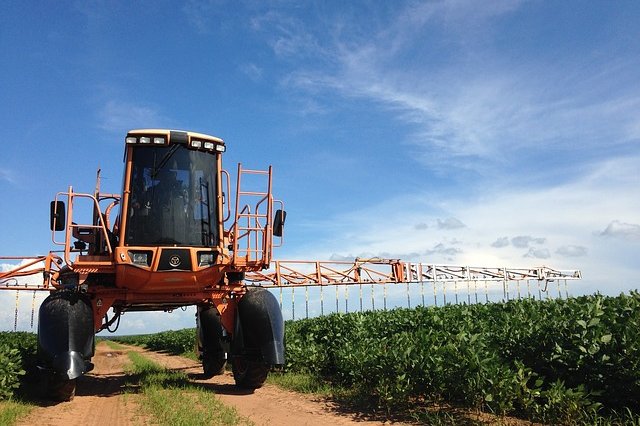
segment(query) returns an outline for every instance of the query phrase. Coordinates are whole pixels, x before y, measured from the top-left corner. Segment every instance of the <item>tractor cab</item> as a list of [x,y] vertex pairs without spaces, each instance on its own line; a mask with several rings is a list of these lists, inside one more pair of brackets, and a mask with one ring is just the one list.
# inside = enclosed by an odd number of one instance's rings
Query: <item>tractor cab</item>
[[[148,285],[150,290],[167,288],[167,281],[181,289],[202,287],[202,282],[214,280],[210,273],[208,277],[154,277],[150,273],[164,271],[181,271],[199,273],[204,269],[216,266],[219,276],[222,269],[239,272],[261,270],[269,267],[275,237],[281,237],[286,215],[282,208],[275,210],[274,205],[283,203],[273,199],[271,192],[271,167],[266,171],[244,169],[238,164],[235,206],[230,199],[230,175],[222,166],[222,154],[226,148],[222,139],[194,132],[153,129],[131,130],[125,138],[124,171],[122,195],[100,193],[99,175],[94,194],[82,194],[71,190],[59,194],[51,205],[51,225],[54,242],[64,247],[64,261],[78,272],[80,281],[90,280],[91,270],[117,274],[113,286],[140,289]],[[73,212],[79,210],[78,203],[93,211],[91,221],[76,222]],[[59,231],[65,231],[64,240],[59,242]],[[252,188],[245,188],[247,181]]]
[[[124,229],[121,234],[126,246],[151,246],[166,245],[214,247],[219,243],[220,231],[219,227],[218,194],[219,158],[225,147],[219,138],[205,141],[201,138],[188,144],[188,134],[174,132],[170,132],[169,142],[173,140],[172,144],[166,143],[164,137],[127,137],[128,146],[127,153],[131,160],[128,169],[128,204]],[[139,140],[153,140],[158,142],[139,143]]]

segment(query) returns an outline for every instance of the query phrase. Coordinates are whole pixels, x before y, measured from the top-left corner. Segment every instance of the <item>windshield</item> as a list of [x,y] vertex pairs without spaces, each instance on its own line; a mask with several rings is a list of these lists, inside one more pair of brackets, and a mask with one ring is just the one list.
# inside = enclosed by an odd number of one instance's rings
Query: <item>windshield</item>
[[182,145],[133,147],[132,170],[126,241],[126,245],[163,245],[212,246],[218,244],[215,188],[217,174],[215,157],[212,153],[190,150]]

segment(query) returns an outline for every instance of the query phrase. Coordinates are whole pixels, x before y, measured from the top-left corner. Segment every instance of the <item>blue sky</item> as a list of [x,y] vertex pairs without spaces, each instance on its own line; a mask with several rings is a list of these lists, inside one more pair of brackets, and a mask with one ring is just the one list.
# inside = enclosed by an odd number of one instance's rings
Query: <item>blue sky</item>
[[[128,129],[151,127],[186,129],[217,135],[227,141],[226,167],[233,172],[238,161],[253,169],[273,164],[276,194],[286,201],[288,215],[286,246],[275,255],[279,258],[336,259],[376,255],[428,262],[499,266],[548,266],[581,269],[585,279],[572,292],[614,294],[638,288],[640,236],[640,3],[633,1],[496,1],[368,2],[213,1],[3,2],[0,8],[0,118],[3,154],[0,158],[0,255],[42,254],[51,249],[47,205],[54,195],[72,185],[78,191],[92,192],[96,168],[102,167],[104,191],[121,192],[123,138]],[[131,331],[180,325],[191,326],[192,314],[175,318],[158,314],[151,322],[136,318]],[[1,317],[13,319],[13,294],[0,307]]]

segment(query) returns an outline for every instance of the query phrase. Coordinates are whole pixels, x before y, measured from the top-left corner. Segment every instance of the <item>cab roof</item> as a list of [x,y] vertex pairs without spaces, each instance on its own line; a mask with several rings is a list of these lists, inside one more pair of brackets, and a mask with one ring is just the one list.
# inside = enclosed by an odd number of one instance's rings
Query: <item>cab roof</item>
[[181,130],[161,129],[133,129],[128,132],[127,136],[165,136],[167,140],[170,144],[173,137],[175,143],[178,139],[184,142],[185,138],[188,142],[192,139],[200,139],[204,141],[210,141],[219,144],[224,145],[223,139],[213,136],[195,132]]

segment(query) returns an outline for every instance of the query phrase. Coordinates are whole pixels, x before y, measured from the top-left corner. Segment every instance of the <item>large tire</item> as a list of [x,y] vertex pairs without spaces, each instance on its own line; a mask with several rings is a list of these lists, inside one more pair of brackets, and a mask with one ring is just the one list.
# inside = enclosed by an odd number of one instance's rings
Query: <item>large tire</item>
[[53,375],[49,375],[45,379],[44,390],[44,398],[54,401],[59,402],[71,401],[74,398],[76,390],[77,379],[71,379],[57,377]]
[[220,359],[209,356],[205,354],[202,360],[204,376],[208,379],[214,376],[219,375],[224,373],[226,363],[226,359]]
[[270,370],[270,366],[262,361],[250,360],[243,356],[234,356],[232,360],[232,369],[235,382],[238,387],[248,389],[253,389],[260,388],[264,383]]

